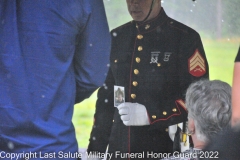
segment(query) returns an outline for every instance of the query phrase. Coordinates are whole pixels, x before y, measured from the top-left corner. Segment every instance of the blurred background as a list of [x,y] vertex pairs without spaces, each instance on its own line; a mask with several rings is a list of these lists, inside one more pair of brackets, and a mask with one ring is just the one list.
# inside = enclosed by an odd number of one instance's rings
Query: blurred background
[[[232,86],[232,79],[234,62],[240,43],[240,12],[239,8],[240,4],[240,0],[229,0],[231,1],[223,0],[162,0],[162,5],[168,16],[191,27],[200,33],[209,64],[210,72],[210,80],[217,79],[227,82]],[[87,99],[80,103],[75,105],[74,110],[73,122],[75,126],[77,139],[78,140],[79,148],[87,148],[93,121],[93,115],[95,111],[95,104],[97,97],[97,91],[95,91],[89,99]],[[111,30],[131,20],[131,18],[128,12],[125,0],[104,0],[104,3],[110,30]]]

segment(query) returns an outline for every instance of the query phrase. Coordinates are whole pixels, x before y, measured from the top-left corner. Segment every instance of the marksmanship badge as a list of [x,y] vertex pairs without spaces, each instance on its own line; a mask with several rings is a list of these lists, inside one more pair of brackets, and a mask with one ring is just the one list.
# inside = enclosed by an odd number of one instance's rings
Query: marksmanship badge
[[160,52],[161,51],[153,51],[155,52],[151,52],[151,59],[150,64],[154,63],[158,63],[158,59]]

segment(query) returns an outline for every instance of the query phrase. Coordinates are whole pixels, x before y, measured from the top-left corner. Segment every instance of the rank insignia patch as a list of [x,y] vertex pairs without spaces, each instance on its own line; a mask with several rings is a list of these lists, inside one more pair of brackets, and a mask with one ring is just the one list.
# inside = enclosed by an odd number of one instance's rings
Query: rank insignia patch
[[197,48],[194,53],[188,60],[188,65],[189,73],[194,76],[197,77],[199,77],[205,74],[206,72],[206,67],[204,58],[202,57]]

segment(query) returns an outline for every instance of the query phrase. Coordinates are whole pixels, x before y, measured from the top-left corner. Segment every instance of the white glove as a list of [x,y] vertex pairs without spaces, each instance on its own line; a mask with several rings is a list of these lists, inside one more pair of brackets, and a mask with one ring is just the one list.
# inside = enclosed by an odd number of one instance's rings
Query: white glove
[[148,115],[145,106],[141,104],[128,102],[126,102],[121,104],[117,107],[119,111],[120,116],[121,114],[121,119],[126,126],[141,126],[148,125],[150,124]]

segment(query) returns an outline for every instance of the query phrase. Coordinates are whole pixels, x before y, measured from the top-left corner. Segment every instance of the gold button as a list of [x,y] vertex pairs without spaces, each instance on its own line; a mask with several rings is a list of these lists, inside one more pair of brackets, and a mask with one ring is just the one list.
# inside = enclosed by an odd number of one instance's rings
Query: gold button
[[168,132],[169,130],[170,129],[166,128],[165,131]]
[[137,74],[135,75],[139,74],[139,73],[138,69],[134,69],[134,74]]
[[142,46],[139,46],[138,49],[138,51],[142,51],[143,50]]
[[116,63],[119,61],[117,59],[113,61]]
[[136,95],[135,94],[131,94],[131,98],[134,99],[136,98]]
[[143,37],[144,36],[140,34],[136,36],[138,37],[137,38],[141,40]]
[[155,119],[156,119],[156,115],[152,115],[152,118]]
[[138,28],[138,25],[136,25],[136,28]]
[[132,85],[133,83],[133,86],[137,86],[138,84],[138,82],[137,81],[133,81]]
[[146,30],[150,28],[150,25],[148,23],[145,27]]
[[114,120],[113,121],[114,123]]
[[161,65],[161,63],[158,63],[157,66],[160,67]]
[[175,112],[178,110],[175,108],[173,108],[172,111]]
[[136,57],[136,62],[139,63],[140,63],[140,58],[138,57]]
[[167,115],[167,112],[165,111],[164,110],[163,115]]

